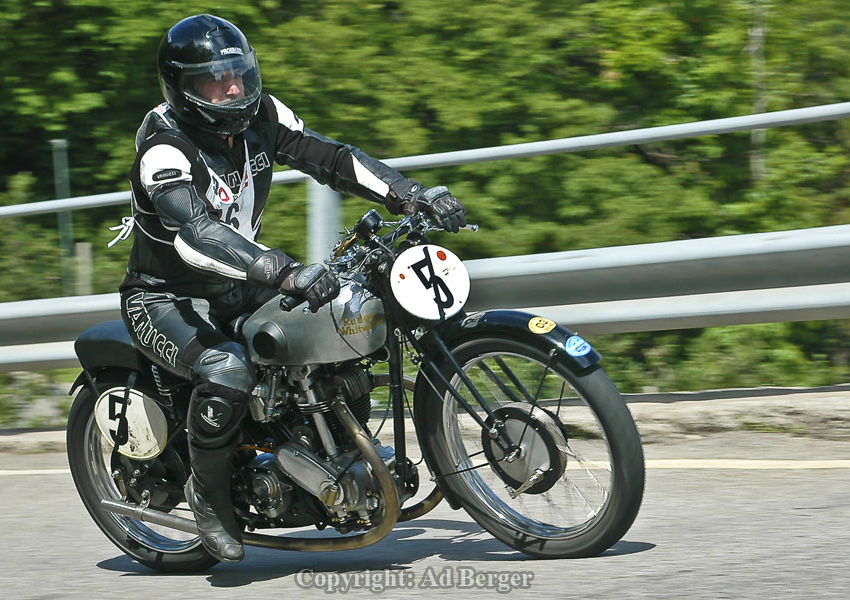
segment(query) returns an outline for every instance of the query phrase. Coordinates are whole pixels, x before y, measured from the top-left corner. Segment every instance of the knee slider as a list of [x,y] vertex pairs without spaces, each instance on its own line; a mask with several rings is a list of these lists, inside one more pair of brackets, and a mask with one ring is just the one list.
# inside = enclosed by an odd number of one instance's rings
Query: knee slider
[[188,428],[193,443],[197,446],[203,448],[216,448],[231,442],[235,439],[239,425],[246,413],[250,395],[243,391],[223,386],[210,382],[198,385],[193,392],[190,403]]
[[244,347],[236,342],[225,342],[203,351],[196,360],[193,366],[193,371],[196,381],[213,383],[250,394],[256,385],[256,376],[255,369]]

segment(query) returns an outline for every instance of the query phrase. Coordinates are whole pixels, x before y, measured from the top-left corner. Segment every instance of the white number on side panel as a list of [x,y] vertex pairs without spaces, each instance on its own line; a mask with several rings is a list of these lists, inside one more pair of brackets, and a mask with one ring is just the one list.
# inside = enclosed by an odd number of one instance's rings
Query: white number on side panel
[[442,320],[452,316],[461,310],[468,298],[470,289],[470,281],[468,273],[461,260],[452,252],[439,246],[428,244],[410,248],[401,253],[396,260],[391,271],[391,286],[394,296],[405,310],[417,317],[430,320]]

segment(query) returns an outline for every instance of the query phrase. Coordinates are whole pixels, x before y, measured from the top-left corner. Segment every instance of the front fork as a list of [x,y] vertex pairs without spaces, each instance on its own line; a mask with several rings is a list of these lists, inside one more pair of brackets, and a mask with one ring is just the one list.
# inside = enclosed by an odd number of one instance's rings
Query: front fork
[[[415,335],[405,337],[420,357],[420,371],[436,394],[440,395],[439,388],[430,377],[435,377],[464,409],[489,436],[498,447],[508,456],[517,449],[504,427],[503,421],[495,415],[489,405],[457,361],[434,327],[427,332],[427,349]],[[403,408],[401,354],[401,344],[405,338],[400,327],[395,327],[394,331],[395,339],[390,349],[390,378],[396,440],[401,440],[403,449],[404,434],[403,415],[398,416]],[[450,365],[479,406],[487,416],[487,420],[483,419],[473,407],[448,380],[439,368],[436,361],[430,356],[435,353]],[[398,368],[394,368],[394,359],[398,364]],[[393,374],[397,376],[397,381],[393,382]],[[396,456],[400,455],[397,447]],[[408,327],[408,331],[414,331]]]
[[388,348],[389,382],[389,391],[393,417],[393,432],[395,444],[396,471],[402,482],[407,481],[408,473],[408,463],[406,453],[405,408],[404,403],[403,372],[403,359],[401,351],[401,345],[404,340],[404,336],[400,328],[393,328],[393,339]]

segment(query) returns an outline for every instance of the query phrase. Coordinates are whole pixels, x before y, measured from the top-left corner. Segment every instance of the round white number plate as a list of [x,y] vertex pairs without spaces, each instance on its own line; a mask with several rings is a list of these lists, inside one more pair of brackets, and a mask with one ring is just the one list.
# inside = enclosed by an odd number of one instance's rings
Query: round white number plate
[[401,253],[396,260],[391,271],[391,286],[394,296],[405,310],[417,317],[430,320],[441,320],[452,316],[461,310],[468,298],[470,289],[470,281],[468,273],[461,260],[452,252],[439,246],[427,244],[412,247]]
[[[168,430],[166,418],[156,402],[136,390],[131,389],[127,397],[126,413],[128,424],[128,441],[119,447],[119,453],[134,459],[144,460],[156,457],[166,446]],[[114,438],[117,434],[126,388],[117,387],[104,392],[95,403],[95,419],[102,435],[112,446]]]

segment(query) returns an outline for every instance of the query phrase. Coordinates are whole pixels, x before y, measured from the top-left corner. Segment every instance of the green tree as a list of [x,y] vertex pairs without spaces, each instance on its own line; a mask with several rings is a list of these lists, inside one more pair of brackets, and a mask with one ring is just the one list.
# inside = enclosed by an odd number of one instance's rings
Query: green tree
[[[0,108],[0,196],[5,204],[51,199],[53,193],[49,139],[69,139],[72,194],[80,195],[128,189],[127,174],[134,156],[133,136],[144,113],[161,100],[155,69],[156,50],[163,33],[180,18],[199,12],[216,13],[240,25],[258,50],[265,89],[288,103],[315,131],[355,144],[379,158],[500,145],[742,115],[758,107],[779,110],[846,100],[850,86],[850,44],[844,0],[781,3],[774,0],[582,0],[571,2],[544,0],[344,0],[163,3],[145,0],[118,5],[102,0],[5,0],[0,30],[6,100]],[[469,206],[469,219],[482,225],[481,233],[454,237],[450,243],[465,259],[846,223],[849,219],[850,122],[842,120],[766,131],[754,137],[747,132],[585,152],[410,172],[427,183],[445,183]],[[60,294],[55,215],[1,221],[0,301]],[[715,344],[732,344],[737,334],[693,331],[627,336],[614,342],[628,360],[621,372],[658,373],[665,386],[698,385],[692,366]],[[758,332],[765,345],[789,351],[781,356],[744,348],[740,360],[768,360],[803,378],[806,368],[845,377],[844,323],[768,327]],[[113,292],[123,276],[129,244],[105,248],[126,206],[74,212],[75,238],[94,243],[95,292]],[[305,195],[303,184],[275,187],[266,215],[262,241],[304,259]],[[823,358],[808,351],[811,327],[831,343]],[[371,204],[346,198],[345,221],[348,225]]]
[[[60,295],[61,289],[60,254],[55,215],[47,215],[53,223],[24,222],[19,218],[0,219],[0,275],[3,283],[0,287],[0,303],[23,299],[49,297]],[[10,178],[8,191],[0,194],[0,206],[25,203],[33,186],[33,179],[31,175],[23,173]]]

